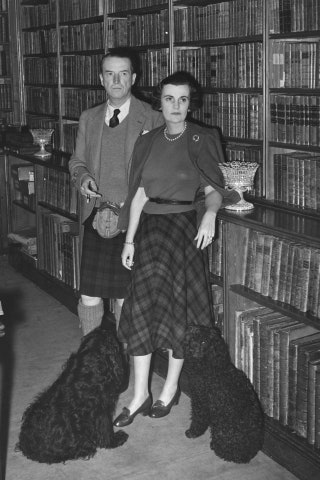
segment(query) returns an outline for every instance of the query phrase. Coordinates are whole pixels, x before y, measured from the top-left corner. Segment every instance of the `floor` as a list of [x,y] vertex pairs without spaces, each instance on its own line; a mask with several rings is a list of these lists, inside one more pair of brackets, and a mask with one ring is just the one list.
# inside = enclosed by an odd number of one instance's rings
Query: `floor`
[[[5,256],[0,256],[0,296],[5,312],[6,335],[0,338],[0,418],[1,422],[0,435],[0,453],[1,467],[0,480],[117,480],[121,479],[140,480],[181,480],[296,480],[294,476],[261,452],[248,465],[239,465],[224,461],[214,455],[209,446],[209,432],[198,439],[190,440],[185,437],[184,432],[189,423],[190,401],[186,395],[182,394],[179,405],[173,408],[170,415],[161,419],[137,416],[133,424],[126,429],[130,439],[121,447],[114,450],[101,450],[90,460],[69,461],[64,464],[46,465],[31,461],[14,449],[18,438],[21,418],[25,409],[35,396],[55,379],[69,354],[77,349],[80,339],[80,333],[76,316],[54,299],[14,270],[8,264]],[[131,382],[128,390],[120,396],[117,412],[128,403],[132,390]],[[163,381],[159,376],[154,375],[152,383],[153,394],[156,399]]]

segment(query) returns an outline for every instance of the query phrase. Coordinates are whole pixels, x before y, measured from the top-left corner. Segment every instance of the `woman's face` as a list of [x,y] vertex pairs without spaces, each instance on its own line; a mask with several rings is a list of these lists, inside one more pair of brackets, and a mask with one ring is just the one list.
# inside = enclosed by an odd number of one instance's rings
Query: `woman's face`
[[187,115],[190,102],[190,89],[189,85],[178,85],[168,84],[163,86],[161,97],[161,103],[162,111],[166,124],[177,125],[180,123],[183,124]]

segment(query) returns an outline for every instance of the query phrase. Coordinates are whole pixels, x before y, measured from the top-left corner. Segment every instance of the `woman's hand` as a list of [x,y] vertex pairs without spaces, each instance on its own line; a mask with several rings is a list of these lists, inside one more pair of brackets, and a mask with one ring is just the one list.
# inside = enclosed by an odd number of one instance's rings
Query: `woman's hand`
[[205,249],[213,240],[215,233],[215,229],[216,213],[211,211],[206,211],[203,217],[196,236],[194,241],[197,241],[197,248]]
[[129,244],[125,243],[121,254],[122,264],[126,269],[131,270],[133,265],[134,265],[133,256],[134,258],[134,244]]
[[204,187],[205,199],[205,203],[206,211],[201,221],[198,231],[197,236],[194,238],[197,242],[197,248],[205,249],[213,240],[215,233],[215,228],[216,216],[222,202],[222,195],[210,186]]

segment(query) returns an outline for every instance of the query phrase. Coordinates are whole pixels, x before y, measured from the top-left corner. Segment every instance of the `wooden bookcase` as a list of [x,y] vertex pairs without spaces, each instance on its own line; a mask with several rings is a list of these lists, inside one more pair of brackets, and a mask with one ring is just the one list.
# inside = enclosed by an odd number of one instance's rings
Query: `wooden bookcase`
[[[71,10],[68,3],[62,0],[21,1],[20,11],[23,82],[22,120],[32,126],[55,127],[54,149],[71,154],[74,145],[78,119],[81,111],[105,100],[104,91],[99,83],[99,59],[108,48],[127,45],[135,48],[140,56],[142,69],[136,93],[147,99],[153,86],[169,73],[179,69],[189,70],[198,80],[204,89],[204,105],[195,115],[195,121],[220,127],[227,160],[254,161],[259,164],[253,187],[247,195],[256,208],[246,213],[219,212],[219,233],[211,253],[212,288],[217,300],[215,310],[235,362],[239,351],[239,311],[265,307],[288,318],[320,330],[319,311],[293,306],[290,299],[280,301],[254,287],[246,285],[243,275],[247,268],[245,247],[253,231],[263,242],[271,236],[278,242],[298,243],[298,255],[304,249],[319,250],[320,216],[320,131],[319,127],[320,93],[320,6],[317,0],[168,0],[107,0],[73,1]],[[48,240],[46,221],[49,214],[61,214],[74,221],[77,217],[44,198],[43,194],[49,168],[51,178],[67,176],[67,167],[58,160],[65,157],[60,153],[47,163],[22,155],[6,154],[8,186],[12,190],[10,175],[11,163],[30,162],[35,166],[36,202],[33,213],[11,199],[10,222],[21,221],[37,227],[38,262],[34,270],[47,285],[59,285],[66,301],[70,292],[74,295],[74,287],[66,286],[65,281],[56,278],[44,245]],[[320,451],[305,438],[271,415],[266,415],[265,452],[303,480],[313,480],[320,476]],[[160,372],[165,369],[165,359],[159,355],[156,361]],[[21,269],[28,264],[15,255]],[[251,369],[256,368],[250,349]],[[312,268],[308,280],[316,278]]]
[[10,33],[9,10],[8,1],[0,2],[0,20],[1,24],[0,39],[0,108],[1,112],[0,119],[0,124],[4,127],[8,124],[12,124],[14,120],[13,109],[13,99],[12,76],[10,41]]
[[0,127],[3,132],[9,125],[20,124],[22,119],[21,115],[23,99],[22,85],[20,80],[22,72],[21,69],[21,59],[18,53],[20,49],[20,35],[16,35],[19,30],[19,14],[17,0],[2,0],[0,3],[0,20],[1,24],[0,39]]
[[78,217],[79,211],[78,194],[74,186],[70,185],[70,177],[67,167],[68,157],[62,154],[54,154],[48,162],[31,155],[16,154],[7,150],[5,158],[6,186],[8,198],[8,221],[9,258],[12,265],[19,269],[51,294],[65,303],[72,311],[76,312],[76,300],[79,287],[79,253],[80,243]]
[[[240,214],[222,209],[218,215],[223,225],[222,235],[224,271],[223,275],[225,332],[233,360],[239,368],[243,368],[256,388],[256,377],[255,368],[262,369],[260,351],[260,360],[250,348],[250,336],[253,341],[252,347],[258,343],[264,348],[266,344],[258,334],[252,332],[252,327],[241,337],[240,313],[263,307],[278,315],[288,325],[293,323],[310,326],[310,333],[320,331],[319,317],[310,312],[310,299],[307,307],[302,310],[294,305],[300,281],[292,275],[292,294],[289,303],[275,299],[270,290],[262,295],[263,288],[254,286],[248,287],[245,278],[248,267],[253,275],[262,268],[267,269],[266,260],[271,262],[272,269],[264,281],[268,283],[276,278],[275,270],[281,259],[272,261],[275,251],[263,250],[260,260],[258,250],[247,257],[246,248],[253,232],[257,232],[262,239],[271,238],[284,244],[294,243],[301,250],[305,248],[311,253],[316,251],[320,256],[319,237],[320,221],[313,218],[304,218],[297,214],[285,212],[266,206],[256,205],[254,211]],[[320,476],[320,449],[309,443],[306,435],[302,436],[284,421],[277,419],[276,409],[267,410],[268,401],[273,407],[283,400],[282,393],[276,395],[276,391],[284,387],[276,377],[277,370],[276,363],[270,365],[270,355],[272,361],[276,362],[277,355],[283,355],[288,352],[274,349],[269,355],[267,368],[260,372],[260,382],[264,381],[267,375],[273,376],[273,382],[265,397],[260,391],[260,399],[266,413],[266,426],[264,448],[265,452],[301,479],[314,480]],[[307,282],[303,284],[307,298],[319,282],[319,267],[316,276],[308,276]],[[288,272],[282,278],[288,282],[290,276]],[[298,408],[303,408],[303,404],[297,404]],[[259,312],[255,312],[255,317],[259,317]],[[245,357],[241,363],[238,358]]]

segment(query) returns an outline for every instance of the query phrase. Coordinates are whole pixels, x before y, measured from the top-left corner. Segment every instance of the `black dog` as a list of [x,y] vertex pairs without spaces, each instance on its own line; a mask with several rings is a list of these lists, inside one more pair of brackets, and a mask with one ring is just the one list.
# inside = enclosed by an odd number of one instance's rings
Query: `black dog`
[[98,448],[115,448],[121,445],[127,440],[128,436],[125,432],[121,431],[114,433],[112,421],[116,403],[126,381],[125,377],[127,372],[126,361],[114,332],[110,329],[102,326],[92,331],[82,339],[80,347],[76,353],[71,354],[57,380],[48,388],[40,394],[24,413],[17,449],[30,459],[40,462],[51,464],[79,458],[87,459],[93,456]]
[[185,368],[188,376],[191,398],[191,426],[186,432],[187,438],[195,438],[203,434],[210,426],[211,434],[210,448],[222,459],[239,463],[248,463],[263,446],[263,414],[260,403],[251,383],[243,371],[238,369],[232,364],[227,346],[218,329],[203,327],[193,326],[188,329],[185,341]]

